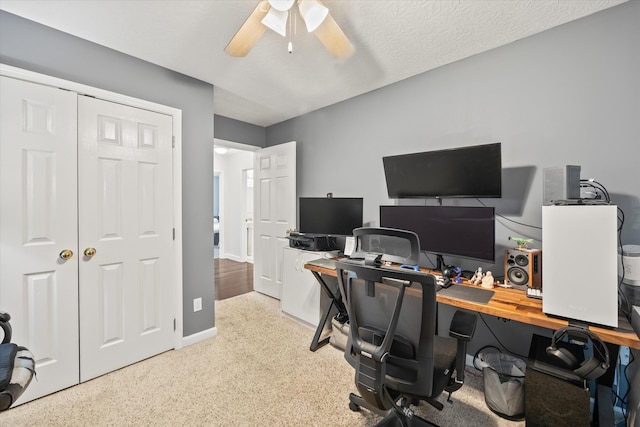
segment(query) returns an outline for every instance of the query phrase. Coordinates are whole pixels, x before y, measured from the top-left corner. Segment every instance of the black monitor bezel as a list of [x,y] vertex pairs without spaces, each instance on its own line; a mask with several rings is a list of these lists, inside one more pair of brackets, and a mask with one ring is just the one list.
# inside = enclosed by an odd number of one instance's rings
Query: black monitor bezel
[[[362,227],[364,214],[364,199],[360,197],[299,197],[298,202],[298,228],[299,232],[307,234],[315,234],[341,236],[345,236],[352,235],[353,229]],[[322,226],[306,226],[313,221],[306,218],[306,214],[303,209],[309,207],[304,205],[308,203],[314,203],[324,205],[314,209],[314,213],[317,213],[318,209],[327,209],[331,207],[331,214],[335,214],[336,217],[341,217],[341,221],[349,224],[343,224],[339,227],[334,229],[328,229],[325,224]],[[345,203],[349,204],[348,208],[358,210],[359,220],[352,219],[348,221],[344,216],[345,213],[344,208]]]
[[500,198],[502,194],[502,167],[501,142],[494,143],[459,147],[382,157],[388,196],[394,198]]
[[[419,237],[421,250],[432,254],[495,263],[495,208],[491,207],[451,206],[428,206],[389,205],[380,207],[380,226],[403,229],[415,232]],[[452,224],[446,224],[441,227],[449,227],[447,231],[453,231],[452,238],[458,238],[460,242],[457,250],[442,250],[443,245],[436,245],[429,241],[426,230],[421,228],[420,219],[416,218],[419,214],[426,215],[436,212],[440,219],[447,213],[451,213],[453,219],[462,220],[464,212],[468,214],[472,212],[477,213],[476,217],[490,222],[491,226],[484,231],[489,239],[484,250],[477,252],[483,252],[485,255],[474,256],[472,251],[466,251],[461,240],[470,238],[470,236],[463,236],[461,232],[456,235]],[[391,223],[383,218],[383,209],[392,209],[404,213],[402,223]],[[441,228],[441,235],[446,234]]]

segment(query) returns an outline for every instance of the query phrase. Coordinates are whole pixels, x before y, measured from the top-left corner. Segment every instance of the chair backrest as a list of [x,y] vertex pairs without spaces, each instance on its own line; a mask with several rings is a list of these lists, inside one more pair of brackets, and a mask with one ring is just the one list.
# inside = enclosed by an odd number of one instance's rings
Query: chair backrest
[[[347,303],[350,326],[350,331],[345,354],[347,361],[356,368],[356,385],[365,399],[380,407],[383,403],[376,398],[366,395],[379,393],[375,389],[383,382],[388,389],[420,396],[430,396],[433,388],[434,356],[434,344],[436,332],[436,281],[433,275],[402,268],[366,265],[348,260],[336,262],[339,284]],[[414,233],[388,229],[382,229],[380,236],[408,240],[408,248],[420,248]],[[368,379],[360,380],[361,369],[364,377],[375,377],[373,384],[367,384]],[[376,229],[368,229],[365,235],[374,239]],[[411,262],[413,254],[402,253],[403,260]],[[394,243],[394,250],[400,247]],[[385,250],[378,245],[379,250]]]
[[353,230],[353,234],[356,241],[356,248],[351,258],[364,258],[368,254],[376,254],[381,256],[381,261],[386,261],[394,263],[409,265],[419,265],[420,247],[418,235],[410,231],[385,228],[362,227]]

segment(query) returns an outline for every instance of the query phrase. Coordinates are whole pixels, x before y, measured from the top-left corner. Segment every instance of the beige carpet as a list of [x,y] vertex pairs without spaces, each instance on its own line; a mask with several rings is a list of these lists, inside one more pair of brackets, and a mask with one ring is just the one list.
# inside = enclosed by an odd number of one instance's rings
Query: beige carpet
[[[308,348],[314,332],[311,328],[280,314],[278,301],[257,293],[251,293],[216,302],[216,318],[218,336],[177,351],[171,351],[82,384],[16,407],[0,414],[0,426],[83,426],[162,425],[215,426],[372,426],[378,418],[366,412],[354,413],[348,409],[348,393],[354,391],[353,370],[345,361],[340,351],[328,345],[312,353]],[[478,371],[471,369],[464,387],[453,395],[453,404],[445,403],[446,395],[439,398],[446,405],[442,413],[425,404],[419,407],[418,413],[442,426],[523,426],[525,422],[512,422],[501,418],[491,412],[484,402],[481,378]]]

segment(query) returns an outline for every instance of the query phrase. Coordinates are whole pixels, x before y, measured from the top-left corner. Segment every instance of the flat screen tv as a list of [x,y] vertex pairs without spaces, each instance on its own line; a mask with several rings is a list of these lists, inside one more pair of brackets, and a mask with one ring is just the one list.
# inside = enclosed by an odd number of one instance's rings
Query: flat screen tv
[[415,232],[419,236],[421,250],[438,255],[438,264],[442,263],[442,256],[446,255],[484,261],[495,262],[495,213],[493,207],[434,206],[409,206],[396,205],[392,206],[380,206],[380,227],[402,229]]
[[363,198],[317,198],[301,197],[299,200],[299,231],[303,233],[312,234],[337,235],[352,235],[353,229],[361,227],[363,223]]
[[502,190],[501,179],[501,142],[489,144],[384,157],[383,163],[389,198],[426,198],[430,197],[441,198],[447,197],[496,198],[501,197]]

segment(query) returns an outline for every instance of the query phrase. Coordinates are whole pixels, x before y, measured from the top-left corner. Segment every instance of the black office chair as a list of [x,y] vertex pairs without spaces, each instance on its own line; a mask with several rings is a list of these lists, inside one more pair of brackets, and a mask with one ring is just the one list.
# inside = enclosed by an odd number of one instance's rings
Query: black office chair
[[11,317],[8,313],[0,311],[0,327],[4,333],[3,341],[0,345],[0,412],[10,408],[23,393],[30,383],[35,373],[35,362],[32,353],[24,347],[11,343],[12,329],[9,322]]
[[[383,417],[378,426],[398,425],[405,426],[434,425],[414,414],[410,407],[422,400],[441,410],[444,405],[435,399],[444,391],[452,393],[463,385],[466,354],[466,345],[473,335],[477,319],[475,314],[459,310],[454,315],[447,338],[436,334],[436,278],[432,275],[410,269],[417,264],[419,253],[418,237],[414,233],[398,230],[374,228],[354,229],[357,247],[354,256],[365,259],[338,261],[336,265],[339,284],[346,300],[350,326],[345,358],[356,369],[355,382],[360,396],[351,393],[349,407],[355,411],[363,407]],[[405,268],[388,266],[388,262],[404,264]]]

